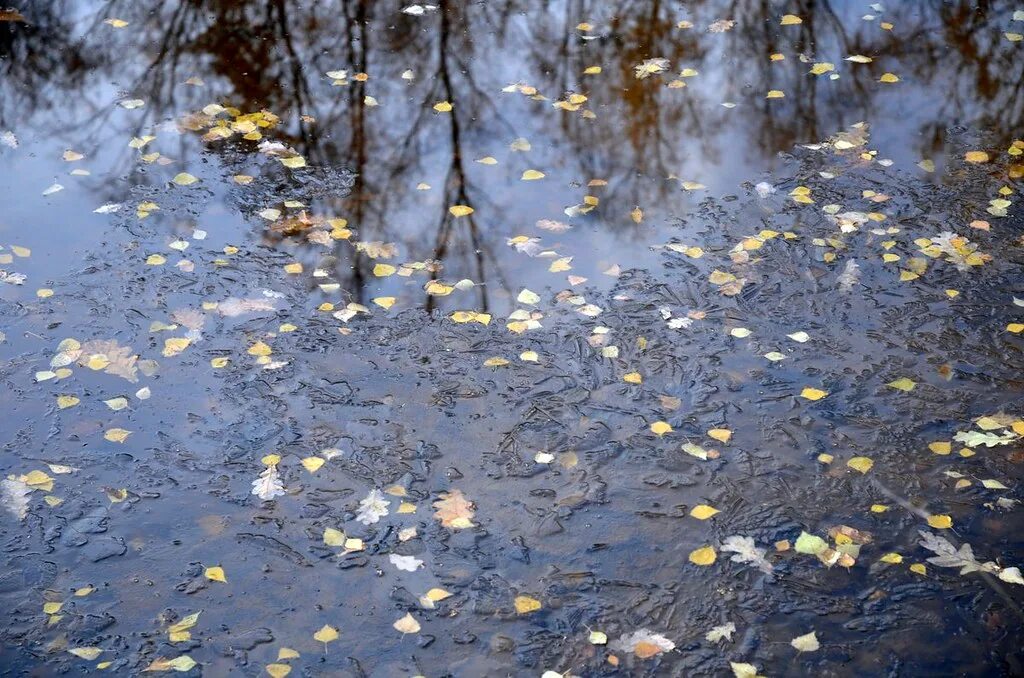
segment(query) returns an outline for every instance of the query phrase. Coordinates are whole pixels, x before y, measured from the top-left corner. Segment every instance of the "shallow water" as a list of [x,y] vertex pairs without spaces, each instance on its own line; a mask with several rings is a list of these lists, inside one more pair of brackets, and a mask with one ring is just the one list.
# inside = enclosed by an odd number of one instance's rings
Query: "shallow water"
[[[0,661],[9,675],[162,670],[221,675],[584,675],[1021,675],[1021,464],[1024,459],[1024,229],[1015,200],[1024,174],[1024,17],[1012,3],[515,2],[440,3],[437,9],[386,2],[37,2],[0,15],[0,357],[3,485]],[[252,493],[262,473],[278,475],[283,493],[266,501]],[[387,502],[385,515],[368,515],[361,504]],[[935,561],[944,545],[974,548]],[[732,637],[706,636],[732,623]]]

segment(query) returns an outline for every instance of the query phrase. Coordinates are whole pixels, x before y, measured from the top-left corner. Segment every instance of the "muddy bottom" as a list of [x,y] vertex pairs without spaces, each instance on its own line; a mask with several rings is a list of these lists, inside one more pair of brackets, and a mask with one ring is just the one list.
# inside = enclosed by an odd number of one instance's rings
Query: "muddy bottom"
[[405,3],[40,2],[0,11],[0,566],[0,673],[10,675],[182,673],[215,676],[536,676],[1021,675],[1024,417],[1024,221],[1016,201],[1024,171],[1024,11],[1005,3],[622,3],[555,2]]

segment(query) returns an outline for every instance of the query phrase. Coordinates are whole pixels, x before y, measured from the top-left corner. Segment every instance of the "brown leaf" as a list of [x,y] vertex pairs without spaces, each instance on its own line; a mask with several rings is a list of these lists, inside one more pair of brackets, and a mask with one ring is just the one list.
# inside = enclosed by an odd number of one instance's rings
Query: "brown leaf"
[[471,521],[474,514],[473,510],[473,504],[466,499],[460,490],[454,490],[450,492],[441,494],[441,499],[432,504],[437,511],[434,517],[441,521],[442,525],[454,529],[462,529],[475,526]]
[[79,364],[86,365],[92,355],[104,355],[109,363],[103,369],[106,373],[121,377],[131,382],[137,382],[137,365],[138,355],[134,354],[130,347],[121,346],[114,340],[93,340],[83,343]]

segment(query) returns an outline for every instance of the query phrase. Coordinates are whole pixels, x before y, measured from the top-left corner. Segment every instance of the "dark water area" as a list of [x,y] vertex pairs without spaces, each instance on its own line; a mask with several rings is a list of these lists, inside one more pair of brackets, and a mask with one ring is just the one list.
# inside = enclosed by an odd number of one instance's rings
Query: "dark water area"
[[1024,6],[1008,2],[437,2],[31,2],[0,11],[0,604],[0,675],[483,676],[1024,676],[1024,522],[1020,505],[1024,439],[1024,219],[1017,203],[1024,176]]

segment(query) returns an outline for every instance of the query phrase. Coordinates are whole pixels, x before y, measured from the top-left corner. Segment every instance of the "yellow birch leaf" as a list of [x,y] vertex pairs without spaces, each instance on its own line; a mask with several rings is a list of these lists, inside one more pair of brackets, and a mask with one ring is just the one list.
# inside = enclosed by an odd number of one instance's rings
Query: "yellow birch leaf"
[[514,604],[515,609],[518,614],[526,614],[541,609],[542,605],[540,601],[531,597],[523,595],[515,596]]
[[73,395],[61,395],[57,397],[57,404],[60,409],[64,409],[72,407],[80,403],[80,399]]
[[315,456],[302,458],[301,463],[309,473],[314,473],[326,462],[323,458]]
[[816,401],[826,397],[830,393],[819,389],[811,387],[805,387],[799,396],[812,401]]
[[324,529],[323,536],[323,541],[325,545],[338,547],[344,545],[346,540],[346,536],[342,531],[329,527]]
[[521,180],[526,181],[536,180],[544,178],[545,174],[537,170],[529,169],[524,171],[521,177]]
[[325,644],[337,640],[339,637],[338,629],[326,624],[317,631],[313,636],[314,639]]
[[306,166],[306,162],[305,158],[299,155],[285,157],[279,159],[282,165],[291,169],[298,169]]
[[417,620],[409,612],[407,614],[392,624],[394,628],[404,634],[411,634],[419,632],[421,628],[421,626]]
[[265,671],[273,678],[284,678],[289,675],[292,669],[288,664],[272,663],[265,666]]
[[112,428],[105,431],[104,436],[105,439],[111,442],[123,443],[132,432],[119,428]]
[[847,466],[862,473],[867,473],[872,468],[874,463],[873,460],[867,457],[858,456],[852,458],[847,461]]
[[213,566],[205,569],[204,574],[207,579],[218,582],[225,583],[227,582],[225,572],[221,566]]
[[183,172],[176,175],[172,180],[175,183],[182,186],[187,186],[195,183],[199,180],[194,176],[185,172]]
[[272,355],[272,350],[270,346],[261,341],[258,341],[247,349],[247,354],[255,356],[261,356],[263,357]]
[[662,421],[658,421],[650,424],[650,430],[654,433],[660,437],[667,433],[672,432],[673,430],[672,426],[666,422]]
[[780,25],[797,25],[802,23],[802,18],[798,16],[791,14],[786,14],[781,18]]
[[711,506],[702,504],[693,507],[690,512],[690,515],[695,518],[701,520],[705,520],[719,513],[720,511]]
[[449,112],[453,109],[453,105],[447,101],[443,101],[437,103],[433,105],[433,109],[438,112]]
[[449,212],[455,217],[462,217],[470,215],[474,212],[474,208],[464,205],[454,205],[449,208]]
[[917,383],[906,377],[902,377],[886,384],[889,387],[906,392],[912,391]]
[[68,652],[73,655],[88,661],[94,660],[104,651],[100,648],[96,647],[77,647],[68,649]]
[[715,428],[707,431],[708,436],[723,443],[728,443],[732,434],[731,430],[727,429]]
[[948,515],[932,515],[927,518],[928,525],[936,529],[948,529],[952,527],[952,518]]
[[163,357],[171,357],[177,355],[187,348],[191,342],[189,338],[180,338],[177,337],[165,339],[164,347],[162,353]]
[[699,566],[708,566],[714,563],[717,557],[716,552],[712,546],[705,546],[691,552],[688,557],[690,562]]
[[450,592],[440,588],[432,588],[425,594],[425,598],[433,602],[439,602],[446,599],[452,595]]
[[630,372],[623,375],[623,380],[628,383],[638,384],[642,383],[643,379],[641,374],[637,372]]

